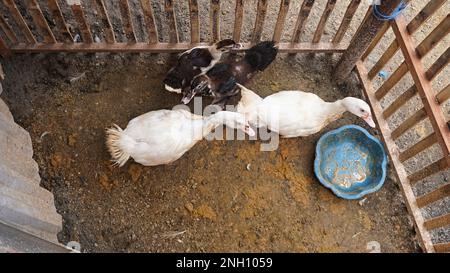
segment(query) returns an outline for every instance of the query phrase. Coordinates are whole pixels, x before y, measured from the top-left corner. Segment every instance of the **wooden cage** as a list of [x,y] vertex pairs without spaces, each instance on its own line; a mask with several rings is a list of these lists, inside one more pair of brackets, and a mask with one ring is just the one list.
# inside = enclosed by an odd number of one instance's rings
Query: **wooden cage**
[[[373,6],[369,5],[362,20],[354,19],[355,13],[364,1],[350,0],[337,29],[330,41],[323,41],[323,34],[337,0],[326,0],[320,19],[310,42],[301,42],[301,37],[314,3],[325,0],[303,0],[293,29],[285,29],[285,23],[290,6],[295,1],[277,0],[279,7],[275,26],[264,25],[267,14],[268,0],[258,0],[250,42],[243,42],[243,50],[260,41],[263,30],[269,28],[273,29],[272,39],[278,43],[281,53],[342,53],[336,68],[336,79],[346,78],[352,70],[356,71],[364,90],[365,96],[370,104],[405,197],[408,209],[413,218],[421,246],[425,252],[450,252],[450,242],[433,243],[430,231],[450,225],[450,212],[427,219],[422,212],[423,207],[450,197],[450,183],[441,183],[432,191],[419,195],[413,191],[413,186],[436,173],[449,170],[450,164],[450,126],[444,115],[442,106],[450,97],[450,85],[440,90],[433,90],[432,81],[449,64],[449,48],[426,70],[421,60],[450,32],[449,13],[424,40],[416,45],[411,36],[427,22],[439,8],[446,4],[447,0],[429,0],[408,24],[402,15],[390,21],[380,21],[372,14]],[[15,53],[56,52],[146,52],[157,53],[182,51],[205,42],[201,42],[199,7],[198,0],[185,0],[189,6],[190,40],[181,42],[177,28],[177,16],[174,7],[180,0],[164,0],[164,13],[168,37],[161,37],[151,0],[139,0],[145,26],[147,41],[137,41],[129,0],[119,0],[119,4],[122,26],[126,37],[126,41],[118,41],[110,16],[110,12],[104,0],[89,0],[96,11],[96,18],[102,25],[104,37],[99,38],[94,36],[85,14],[86,10],[81,0],[64,0],[75,20],[79,31],[79,40],[67,24],[61,5],[62,0],[27,0],[19,2],[12,0],[2,0],[4,8],[0,16],[0,52],[4,58]],[[235,6],[231,37],[222,37],[220,20],[221,16],[221,0],[209,0],[209,24],[210,42],[231,38],[240,43],[244,15],[247,1],[241,0],[230,0]],[[405,149],[400,150],[395,140],[423,120],[430,120],[433,132]],[[404,162],[433,146],[436,142],[443,155],[429,165],[410,173],[405,170]],[[393,130],[389,118],[417,94],[424,106],[414,113]],[[367,58],[390,29],[396,36],[371,69],[367,68]],[[412,85],[384,108],[380,101],[409,73],[413,80]],[[374,79],[398,51],[404,60],[387,79],[382,81],[378,88],[374,83]],[[380,7],[384,13],[390,14],[402,0],[384,0]],[[349,43],[344,43],[343,38],[352,22],[360,25]],[[282,41],[283,34],[289,31],[291,35],[290,41]],[[50,14],[45,17],[42,7],[43,2]],[[24,14],[23,9],[29,14],[28,19]],[[168,42],[162,42],[164,38],[168,38]]]

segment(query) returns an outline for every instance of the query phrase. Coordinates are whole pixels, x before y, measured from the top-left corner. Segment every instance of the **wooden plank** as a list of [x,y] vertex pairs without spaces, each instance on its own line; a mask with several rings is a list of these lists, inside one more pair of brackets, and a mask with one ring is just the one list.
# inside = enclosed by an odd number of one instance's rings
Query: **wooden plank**
[[53,18],[55,23],[57,27],[61,33],[64,39],[63,40],[68,43],[73,43],[73,38],[71,33],[67,25],[57,0],[48,0],[47,3],[49,9],[52,13]]
[[394,39],[390,45],[378,60],[375,64],[370,70],[368,74],[369,78],[369,79],[373,79],[377,74],[386,64],[395,54],[399,48],[396,39]]
[[450,242],[446,243],[442,243],[436,244],[434,246],[435,251],[439,253],[446,253],[450,252]]
[[450,213],[443,215],[427,220],[424,224],[427,229],[430,230],[446,226],[450,225]]
[[13,44],[18,43],[18,41],[17,37],[11,27],[5,19],[1,13],[0,16],[0,26],[2,30],[5,34],[9,41],[9,42]]
[[391,134],[392,139],[396,140],[398,138],[409,129],[411,128],[419,122],[423,120],[427,117],[427,114],[424,108],[422,108],[416,112],[399,125]]
[[267,10],[267,0],[258,0],[257,13],[253,32],[251,40],[253,44],[260,42],[263,29]]
[[428,1],[428,2],[424,8],[410,21],[407,26],[407,30],[409,34],[413,34],[419,27],[433,15],[447,0],[431,0],[433,1]]
[[436,101],[440,104],[444,103],[444,102],[450,98],[450,84],[448,84],[444,89],[439,92],[438,93],[436,96]]
[[149,43],[158,43],[159,39],[158,34],[154,13],[150,0],[140,0],[141,6],[143,12],[145,23],[147,27],[147,30],[149,38]]
[[84,43],[89,43],[87,44],[93,43],[93,39],[91,33],[90,28],[85,18],[82,6],[78,4],[72,4],[71,7],[72,11],[77,22],[80,30],[82,39]]
[[12,0],[3,0],[4,5],[8,8],[11,13],[11,14],[21,30],[21,31],[24,35],[28,43],[35,43],[37,42],[34,36],[25,21],[18,9],[14,1]]
[[[350,45],[349,46],[347,51],[342,55],[335,68],[335,72],[333,78],[338,84],[342,83],[347,79],[354,67],[357,61],[361,59],[362,55],[364,54],[379,31],[386,22],[378,19],[372,14],[367,17],[367,18],[359,30],[354,36]],[[380,11],[384,14],[391,14],[402,1],[408,2],[404,0],[392,0],[388,1],[381,1],[381,5],[378,6]]]
[[336,3],[336,0],[328,0],[325,8],[315,32],[313,38],[313,43],[317,43],[321,41],[320,40],[322,36],[328,20],[330,15],[333,10]]
[[311,10],[313,6],[315,1],[313,0],[304,0],[300,9],[298,17],[295,25],[294,30],[292,37],[292,43],[298,43],[300,40],[300,38]]
[[441,22],[416,48],[416,52],[419,58],[422,58],[438,44],[440,40],[444,38],[450,31],[450,14],[448,14],[445,19],[444,18]]
[[216,42],[220,40],[220,1],[218,0],[210,0],[210,24],[211,32],[212,42]]
[[189,0],[190,20],[191,44],[192,43],[199,43],[200,41],[200,33],[199,16],[198,1],[196,0]]
[[440,73],[442,69],[444,69],[449,62],[450,58],[450,46],[430,67],[426,72],[426,76],[429,81],[431,81]]
[[380,100],[381,99],[399,82],[408,71],[408,67],[406,63],[407,62],[403,62],[394,72],[380,87],[375,93],[376,97]]
[[120,1],[119,1],[121,17],[122,17],[122,21],[127,39],[128,43],[136,43],[137,41],[135,34],[135,33],[132,20],[130,7],[129,4],[129,0],[122,0]]
[[407,33],[405,24],[402,17],[398,17],[392,24],[393,29],[414,82],[425,109],[429,117],[434,130],[438,138],[438,141],[442,149],[444,156],[447,160],[450,167],[450,129],[447,124],[439,105],[434,98],[430,81],[427,80],[423,66],[417,53],[413,47],[414,44],[411,36]]
[[276,43],[280,42],[283,33],[285,21],[289,9],[290,1],[291,0],[280,0],[280,6],[276,23],[274,30],[273,39]]
[[44,42],[47,43],[56,43],[56,40],[53,33],[50,28],[36,0],[27,0],[25,3],[28,10],[33,20],[43,37]]
[[375,96],[373,90],[373,86],[367,75],[367,71],[363,62],[360,59],[356,64],[356,68],[357,74],[363,86],[363,91],[371,106],[373,111],[373,117],[378,126],[387,149],[385,150],[390,154],[391,162],[394,167],[396,175],[400,184],[401,191],[406,201],[407,208],[411,216],[413,216],[414,224],[420,245],[425,252],[434,252],[434,250],[430,236],[424,226],[424,219],[420,210],[415,201],[415,196],[409,182],[405,168],[398,158],[399,150],[397,146],[390,136],[390,129],[388,123],[382,116],[382,108]]
[[436,136],[435,133],[432,133],[404,151],[399,155],[399,159],[402,163],[403,162],[416,155],[422,151],[430,147],[435,143],[437,142]]
[[[139,42],[135,44],[123,43],[116,43],[112,44],[104,43],[91,43],[93,44],[75,43],[72,45],[60,43],[54,44],[44,44],[40,43],[33,45],[29,45],[23,43],[11,46],[11,50],[16,53],[58,52],[85,52],[89,53],[94,52],[138,52],[161,53],[172,53],[186,51],[194,46],[209,45],[205,43],[192,44],[190,43],[155,43],[157,44],[141,43]],[[326,53],[343,53],[347,48],[343,45],[334,45],[330,43],[325,44],[321,43],[316,44],[310,43],[298,43],[294,44],[288,43],[278,43],[279,52],[284,53],[317,53],[321,52]],[[250,43],[243,43],[241,48],[234,51],[243,51],[251,48],[252,44]]]
[[384,36],[388,29],[389,29],[390,25],[388,22],[385,22],[385,23],[377,34],[374,38],[370,44],[368,48],[364,53],[361,58],[363,60],[367,59],[367,58],[379,42]]
[[348,28],[350,24],[357,9],[361,2],[361,0],[352,0],[352,1],[348,6],[341,23],[332,41],[335,44],[340,43],[344,36],[344,35]]
[[173,0],[164,0],[164,5],[167,19],[169,27],[169,42],[172,43],[177,43],[179,42],[179,38],[178,34],[177,25],[176,19],[174,11]]
[[448,196],[450,196],[450,184],[446,184],[435,190],[431,192],[418,197],[417,200],[417,205],[421,208],[426,206],[432,203],[444,198]]
[[234,26],[233,35],[233,39],[235,42],[239,42],[240,41],[242,28],[243,18],[244,4],[243,0],[236,0],[235,15]]
[[404,92],[396,99],[383,111],[383,116],[386,120],[388,118],[394,113],[402,106],[412,98],[413,98],[417,91],[416,87],[413,85],[408,89]]
[[[105,5],[104,0],[95,0],[95,5],[99,16],[105,29],[104,28],[105,39],[107,43],[114,43],[117,41],[116,40],[113,28]],[[145,14],[144,12],[144,17],[146,17]]]

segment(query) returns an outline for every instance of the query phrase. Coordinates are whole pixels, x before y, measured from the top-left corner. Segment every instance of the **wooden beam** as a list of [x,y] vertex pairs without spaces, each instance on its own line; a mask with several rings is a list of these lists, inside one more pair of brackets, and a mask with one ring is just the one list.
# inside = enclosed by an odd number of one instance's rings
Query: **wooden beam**
[[28,0],[25,2],[28,10],[34,22],[42,35],[44,42],[49,43],[56,43],[56,40],[53,33],[50,28],[38,4],[36,0]]
[[173,2],[173,0],[164,0],[164,5],[167,19],[169,27],[169,42],[172,43],[178,43],[179,41],[176,18],[174,11]]
[[448,84],[444,89],[439,92],[438,93],[436,96],[436,101],[440,104],[444,103],[444,102],[450,98],[450,84]]
[[[104,0],[94,0],[97,11],[98,14],[101,20],[104,27],[105,27],[104,31],[105,35],[105,39],[107,43],[114,43],[117,41],[116,40],[113,28],[105,5]],[[144,12],[144,16],[145,18],[145,14]]]
[[363,60],[367,59],[367,58],[379,42],[385,35],[390,26],[390,25],[387,21],[382,27],[374,38],[371,42],[369,46],[362,56],[361,59]]
[[8,8],[19,27],[24,35],[28,43],[35,43],[37,42],[34,36],[25,21],[18,9],[14,1],[12,0],[3,0],[4,5]]
[[300,40],[301,35],[306,24],[307,19],[313,6],[315,1],[313,0],[304,0],[300,9],[298,17],[295,25],[294,30],[292,37],[292,43],[298,43]]
[[53,18],[56,25],[63,37],[64,42],[69,43],[73,43],[73,37],[67,25],[57,0],[48,0],[47,3],[49,9],[52,13]]
[[276,23],[274,30],[273,38],[272,38],[276,43],[280,42],[283,33],[285,21],[289,9],[290,1],[291,0],[280,0],[280,6]]
[[120,1],[119,1],[121,17],[122,17],[122,21],[128,42],[131,43],[136,43],[137,41],[133,25],[131,12],[129,4],[129,0],[122,0]]
[[449,13],[446,17],[417,47],[416,50],[417,55],[419,59],[423,57],[436,46],[439,42],[441,40],[450,32],[450,15]]
[[263,29],[267,10],[267,0],[258,0],[257,13],[254,27],[252,35],[251,42],[254,44],[260,42]]
[[423,66],[417,53],[413,47],[414,44],[411,37],[407,32],[405,24],[402,17],[398,17],[392,24],[393,29],[409,69],[411,75],[417,88],[420,97],[435,132],[438,138],[438,141],[442,149],[444,156],[448,161],[448,166],[450,166],[450,129],[447,125],[444,115],[439,105],[434,98],[430,81],[427,80]]
[[396,140],[398,138],[404,133],[418,123],[426,118],[427,116],[426,110],[422,108],[416,112],[399,125],[391,134],[392,139]]
[[94,42],[91,34],[90,28],[85,18],[82,6],[79,4],[72,4],[71,7],[72,11],[77,22],[81,33],[81,36],[84,42],[89,44]]
[[196,0],[189,0],[190,20],[191,43],[199,43],[200,41],[200,33],[199,16],[198,1]]
[[218,0],[210,0],[210,24],[211,32],[212,42],[216,42],[220,40],[220,12],[220,1]]
[[321,17],[318,25],[314,34],[313,39],[313,43],[317,43],[321,41],[320,40],[324,31],[326,24],[330,15],[333,10],[336,3],[336,0],[328,0],[323,13]]
[[432,203],[444,198],[448,196],[450,196],[450,184],[446,184],[431,192],[418,197],[417,199],[417,203],[420,208],[424,207]]
[[239,42],[241,37],[242,26],[243,20],[243,16],[244,4],[243,0],[236,0],[235,14],[234,27],[233,35],[233,39],[235,42]]
[[407,62],[403,62],[394,72],[380,87],[375,93],[376,97],[380,100],[381,99],[399,82],[408,71],[408,67],[406,63]]
[[151,4],[149,1],[151,0],[140,0],[146,26],[147,26],[147,30],[149,39],[149,43],[153,44],[158,42],[159,41],[157,28],[153,9]]
[[435,251],[439,253],[445,253],[450,252],[450,242],[448,243],[443,243],[435,244],[434,247]]
[[402,163],[403,162],[416,155],[422,151],[430,147],[435,143],[437,142],[436,136],[434,132],[433,133],[424,138],[415,144],[404,151],[399,155],[399,159]]
[[348,6],[341,23],[332,41],[332,43],[336,44],[340,43],[344,36],[344,35],[348,28],[350,24],[357,9],[361,2],[361,0],[352,0],[352,1]]
[[2,30],[5,34],[9,41],[9,42],[13,44],[18,43],[18,41],[17,37],[11,27],[5,19],[1,13],[0,16],[0,26]]
[[404,92],[389,105],[383,112],[383,117],[386,119],[390,117],[393,114],[402,106],[412,98],[416,95],[417,91],[416,87],[413,85],[408,89]]
[[420,245],[425,252],[434,252],[434,250],[430,236],[424,226],[424,219],[420,210],[416,203],[415,196],[409,182],[405,168],[398,158],[399,150],[397,146],[390,136],[390,129],[388,123],[382,116],[382,108],[379,102],[376,98],[373,91],[373,86],[370,80],[367,76],[367,71],[363,62],[360,59],[356,64],[357,74],[362,84],[364,93],[372,108],[374,119],[378,126],[387,149],[386,149],[390,156],[392,164],[394,167],[396,175],[400,184],[401,191],[406,201],[407,208],[411,216],[413,216],[414,224],[418,237]]
[[447,214],[443,215],[442,215],[428,220],[424,223],[426,228],[429,230],[430,230],[446,226],[450,225],[450,213]]
[[[71,45],[61,43],[51,44],[46,44],[40,43],[33,45],[29,45],[23,43],[11,46],[12,53],[27,53],[50,52],[85,52],[89,53],[96,52],[138,52],[161,53],[172,53],[185,51],[195,46],[208,45],[205,43],[199,43],[195,44],[185,43],[155,43],[157,44],[141,43],[135,43],[137,44],[121,43],[116,43],[112,44],[104,43],[94,43],[90,44],[84,43],[75,43]],[[278,43],[279,53],[312,53],[316,52],[331,53],[342,53],[346,50],[346,46],[321,43],[316,44],[310,43],[298,43],[294,44],[288,43]],[[234,51],[243,51],[252,47],[251,43],[243,43],[243,47]]]
[[[362,56],[366,51],[370,45],[372,41],[383,26],[385,22],[378,19],[372,14],[370,14],[359,30],[354,36],[350,45],[348,49],[341,57],[336,66],[334,75],[333,76],[334,80],[338,83],[343,83],[347,79],[354,67],[356,63]],[[384,14],[391,14],[395,9],[403,0],[389,0],[391,1],[384,0],[379,7],[379,10]]]
[[426,72],[426,76],[429,81],[431,81],[446,67],[449,62],[450,58],[450,46],[430,67]]

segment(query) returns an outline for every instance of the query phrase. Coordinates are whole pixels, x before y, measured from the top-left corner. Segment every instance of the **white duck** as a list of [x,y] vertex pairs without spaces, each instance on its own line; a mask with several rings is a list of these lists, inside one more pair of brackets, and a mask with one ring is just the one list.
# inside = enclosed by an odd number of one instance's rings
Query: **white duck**
[[107,129],[106,133],[107,137],[106,144],[114,162],[119,166],[123,166],[130,157],[140,164],[147,166],[152,166],[171,163],[179,158],[199,141],[217,127],[224,124],[229,127],[239,129],[251,136],[255,135],[255,133],[246,121],[244,115],[234,112],[224,111],[220,111],[208,117],[204,117],[193,114],[183,109],[165,110],[152,111],[132,119],[128,124],[125,130],[116,125],[112,128]]
[[274,131],[287,138],[291,137],[306,136],[319,132],[325,126],[341,117],[347,111],[348,111],[366,121],[369,126],[375,127],[370,108],[366,102],[360,99],[352,97],[348,97],[334,102],[326,102],[315,94],[299,91],[281,91],[271,95],[263,99],[255,93],[241,85],[239,85],[242,97],[237,107],[237,112],[245,114],[249,122],[258,127],[265,126]]

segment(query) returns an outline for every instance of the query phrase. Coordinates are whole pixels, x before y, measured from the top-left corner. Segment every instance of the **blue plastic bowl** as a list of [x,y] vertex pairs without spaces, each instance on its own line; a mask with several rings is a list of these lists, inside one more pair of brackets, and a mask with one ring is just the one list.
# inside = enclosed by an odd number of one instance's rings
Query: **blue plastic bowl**
[[347,125],[322,135],[316,146],[316,155],[314,167],[315,175],[324,186],[332,190],[334,194],[342,198],[349,199],[359,199],[365,195],[376,191],[380,189],[385,181],[387,164],[387,157],[381,142],[370,134],[363,128],[355,125]]

